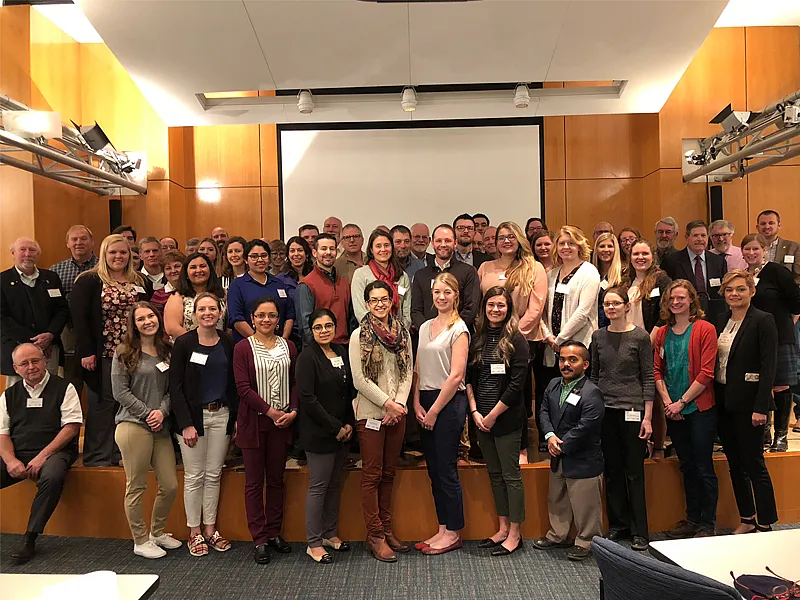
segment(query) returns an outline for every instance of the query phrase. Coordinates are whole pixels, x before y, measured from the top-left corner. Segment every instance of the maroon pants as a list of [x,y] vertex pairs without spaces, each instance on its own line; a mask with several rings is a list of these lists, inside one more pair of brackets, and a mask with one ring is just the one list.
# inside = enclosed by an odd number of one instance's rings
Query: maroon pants
[[[288,450],[291,444],[291,428],[283,429],[276,427],[270,418],[259,414],[259,448],[242,449],[245,469],[245,505],[248,528],[255,544],[258,545],[266,543],[268,539],[280,535],[283,517],[284,495],[284,473]],[[264,497],[264,484],[266,478],[266,503]]]
[[366,429],[366,420],[358,420],[357,428],[362,460],[361,486],[362,508],[368,535],[373,538],[383,538],[385,534],[392,532],[391,515],[393,485],[396,469],[404,439],[406,417],[404,415],[395,426],[382,425],[378,431]]

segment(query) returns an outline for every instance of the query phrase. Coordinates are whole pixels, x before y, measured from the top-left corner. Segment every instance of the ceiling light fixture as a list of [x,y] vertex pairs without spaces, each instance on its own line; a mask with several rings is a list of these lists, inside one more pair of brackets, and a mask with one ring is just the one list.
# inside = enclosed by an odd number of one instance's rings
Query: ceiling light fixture
[[519,83],[515,88],[514,103],[516,108],[521,109],[528,108],[530,103],[530,94],[529,89],[527,85],[523,83]]
[[314,103],[312,95],[310,90],[302,90],[298,95],[298,104],[297,102],[298,109],[301,114],[312,114],[314,107]]
[[26,139],[37,139],[42,138],[49,139],[61,137],[62,127],[60,114],[56,112],[36,111],[29,110],[25,111],[2,111],[3,125],[5,130]]
[[417,97],[415,89],[412,87],[405,87],[403,90],[401,104],[403,111],[408,112],[412,112],[416,110],[417,102]]

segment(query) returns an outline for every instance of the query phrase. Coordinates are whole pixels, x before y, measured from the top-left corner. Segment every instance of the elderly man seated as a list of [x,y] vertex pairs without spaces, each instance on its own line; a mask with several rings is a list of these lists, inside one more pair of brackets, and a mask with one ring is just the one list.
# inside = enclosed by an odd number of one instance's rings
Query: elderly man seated
[[41,533],[60,500],[67,472],[78,455],[78,439],[82,418],[79,398],[74,386],[62,378],[47,372],[45,357],[41,349],[32,343],[23,343],[12,351],[13,368],[22,379],[7,389],[0,397],[0,489],[27,479],[35,480],[38,490],[33,500],[27,529],[21,546],[12,553],[11,557],[21,564],[31,559],[34,555],[36,537]]

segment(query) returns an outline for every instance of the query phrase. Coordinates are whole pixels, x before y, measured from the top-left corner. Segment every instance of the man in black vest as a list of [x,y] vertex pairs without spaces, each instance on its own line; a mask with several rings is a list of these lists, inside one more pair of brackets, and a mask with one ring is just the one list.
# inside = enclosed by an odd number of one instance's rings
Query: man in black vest
[[22,379],[7,389],[0,397],[0,490],[28,478],[36,482],[38,491],[33,500],[29,520],[22,545],[10,555],[20,564],[28,561],[34,554],[36,537],[41,533],[60,500],[67,472],[78,455],[78,436],[82,420],[80,401],[74,386],[58,376],[47,372],[44,354],[40,348],[32,343],[25,343],[14,349],[12,355],[14,368]]
[[[560,377],[554,378],[546,388],[539,416],[551,458],[551,468],[548,498],[550,529],[545,537],[534,540],[534,547],[541,549],[567,547],[567,559],[578,561],[587,558],[591,553],[591,541],[593,536],[602,534],[602,501],[601,494],[604,463],[601,445],[601,426],[604,414],[604,402],[601,390],[586,377],[585,372],[589,365],[589,352],[581,342],[568,341],[561,346],[559,356]],[[574,545],[568,539],[573,520],[577,531]]]
[[12,366],[11,352],[17,345],[30,342],[42,349],[47,361],[47,370],[57,375],[61,353],[61,334],[70,317],[69,309],[60,278],[54,271],[37,268],[36,262],[41,252],[38,244],[34,239],[22,237],[16,240],[11,249],[15,262],[14,266],[0,274],[0,372],[9,377],[8,383],[19,381]]

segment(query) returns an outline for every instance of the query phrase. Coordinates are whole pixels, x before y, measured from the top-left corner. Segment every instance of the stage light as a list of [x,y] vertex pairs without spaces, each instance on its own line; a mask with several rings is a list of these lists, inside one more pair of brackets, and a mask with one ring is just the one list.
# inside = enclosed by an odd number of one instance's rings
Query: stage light
[[309,90],[302,90],[298,95],[298,104],[297,102],[298,109],[301,114],[312,114],[314,107],[314,103],[312,95]]
[[197,196],[200,201],[211,203],[215,203],[220,201],[221,195],[217,182],[210,180],[203,180],[198,183]]
[[407,112],[411,112],[416,110],[417,102],[416,90],[412,87],[407,87],[403,89],[402,96],[401,104],[403,111]]
[[514,101],[515,107],[521,109],[528,108],[530,103],[530,95],[528,85],[521,83],[516,86],[515,90]]
[[62,134],[62,127],[60,114],[56,112],[34,111],[2,111],[3,128],[8,132],[27,139],[50,138],[60,138]]

